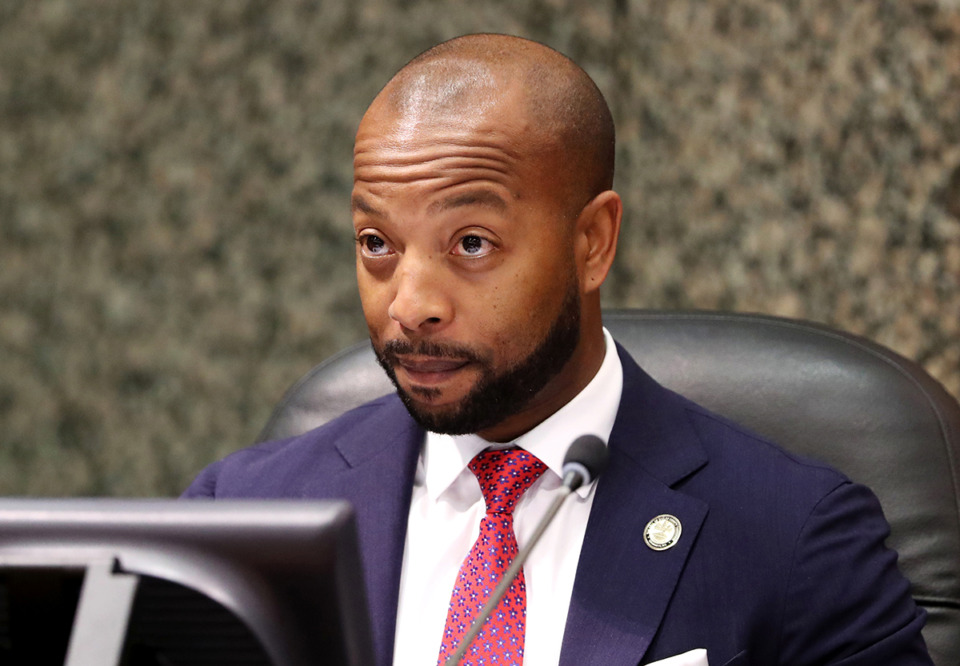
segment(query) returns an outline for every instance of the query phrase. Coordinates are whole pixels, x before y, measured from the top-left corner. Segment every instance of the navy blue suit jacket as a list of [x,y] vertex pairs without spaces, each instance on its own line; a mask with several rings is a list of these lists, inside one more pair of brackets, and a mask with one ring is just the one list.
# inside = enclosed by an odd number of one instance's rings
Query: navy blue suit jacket
[[[930,664],[920,633],[925,615],[916,608],[892,551],[883,546],[889,529],[873,494],[827,466],[798,458],[658,385],[620,348],[625,377],[620,410],[609,441],[610,465],[599,481],[582,549],[562,645],[561,664],[617,666],[644,664],[697,648],[706,648],[711,666],[896,665]],[[187,497],[240,498],[346,498],[355,505],[378,660],[384,666],[391,661],[404,539],[414,473],[424,435],[394,394],[366,404],[313,431],[292,439],[262,444],[236,453],[208,467],[187,490]],[[650,518],[670,513],[683,524],[676,546],[658,553],[644,544],[643,529]]]

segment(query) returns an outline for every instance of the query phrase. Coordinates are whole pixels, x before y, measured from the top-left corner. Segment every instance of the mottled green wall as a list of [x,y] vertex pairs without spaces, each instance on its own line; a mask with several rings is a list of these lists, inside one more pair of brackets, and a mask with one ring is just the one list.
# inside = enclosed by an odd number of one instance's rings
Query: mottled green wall
[[437,41],[469,31],[509,32],[542,40],[578,60],[603,88],[619,124],[618,187],[627,202],[627,220],[616,271],[605,294],[607,305],[757,311],[814,319],[868,336],[920,361],[955,394],[960,387],[960,1],[568,0],[473,2],[412,0],[175,2],[4,0],[0,5],[0,494],[173,494],[204,464],[251,441],[284,389],[312,364],[365,334],[353,282],[348,207],[352,134],[365,106],[395,68]]

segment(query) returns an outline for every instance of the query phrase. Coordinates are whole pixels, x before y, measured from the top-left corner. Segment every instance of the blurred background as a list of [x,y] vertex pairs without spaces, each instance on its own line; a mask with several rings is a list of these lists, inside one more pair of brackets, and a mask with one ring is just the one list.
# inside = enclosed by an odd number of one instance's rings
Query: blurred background
[[297,0],[257,1],[4,0],[0,5],[0,495],[175,495],[207,463],[252,441],[286,388],[314,364],[366,334],[354,283],[349,208],[353,132],[366,106],[392,73],[425,47],[466,32],[508,32],[542,41],[574,58],[595,78],[610,104],[618,125],[618,189],[626,200],[626,221],[616,268],[604,295],[607,307],[690,308],[754,311],[814,320],[869,337],[924,365],[955,395],[960,394],[960,0],[782,0],[519,0],[464,3],[453,0]]

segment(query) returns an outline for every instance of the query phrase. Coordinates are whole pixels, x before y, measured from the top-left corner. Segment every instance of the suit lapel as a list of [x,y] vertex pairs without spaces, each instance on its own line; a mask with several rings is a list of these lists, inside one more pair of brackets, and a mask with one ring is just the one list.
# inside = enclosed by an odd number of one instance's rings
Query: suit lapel
[[330,480],[330,487],[336,488],[340,496],[351,501],[356,509],[359,539],[378,664],[388,666],[392,659],[402,560],[413,481],[424,433],[412,420],[398,398],[387,398],[387,408],[378,411],[347,438],[341,439],[336,446],[345,464]]
[[[560,663],[564,665],[591,663],[633,666],[640,662],[656,634],[707,512],[707,504],[670,487],[706,464],[706,456],[676,397],[652,381],[620,348],[624,374],[624,387],[618,417],[610,439],[610,464],[598,484],[584,540],[563,639]],[[664,513],[675,517],[683,528],[674,546],[657,552],[644,542],[644,528],[651,519]]]

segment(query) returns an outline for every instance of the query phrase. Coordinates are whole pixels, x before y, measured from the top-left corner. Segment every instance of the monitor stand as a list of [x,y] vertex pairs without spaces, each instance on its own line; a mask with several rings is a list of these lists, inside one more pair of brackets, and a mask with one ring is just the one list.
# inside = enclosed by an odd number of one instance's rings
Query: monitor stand
[[94,561],[87,565],[65,661],[65,666],[88,666],[92,664],[107,666],[120,666],[123,654],[132,607],[140,579],[139,575],[121,572],[115,557],[108,560]]

